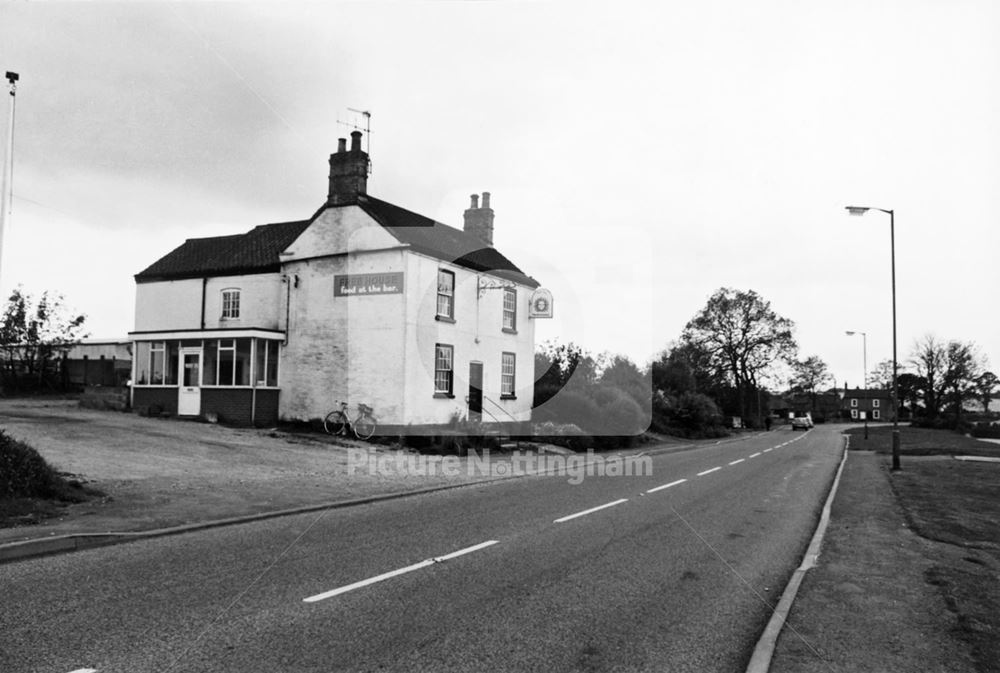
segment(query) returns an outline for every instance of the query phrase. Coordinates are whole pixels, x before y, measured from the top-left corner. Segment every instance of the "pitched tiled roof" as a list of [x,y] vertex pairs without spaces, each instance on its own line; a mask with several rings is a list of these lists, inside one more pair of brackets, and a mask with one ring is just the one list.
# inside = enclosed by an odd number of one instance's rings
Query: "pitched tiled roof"
[[[325,208],[324,206],[309,220],[261,225],[244,234],[186,240],[183,244],[135,276],[137,282],[203,277],[213,275],[232,275],[280,270],[279,253],[291,245],[294,241]],[[431,219],[367,195],[359,195],[356,204],[403,244],[418,252],[477,271],[483,271],[536,288],[539,283],[525,274],[506,257],[474,236]]]
[[281,269],[278,253],[288,247],[306,228],[312,220],[260,225],[243,234],[185,240],[183,244],[135,276],[137,282],[222,275],[275,271]]
[[525,274],[507,258],[494,248],[487,246],[478,238],[462,231],[413,212],[367,195],[359,195],[357,204],[367,213],[403,244],[408,245],[415,251],[477,271],[483,271],[533,287],[538,287],[539,283]]

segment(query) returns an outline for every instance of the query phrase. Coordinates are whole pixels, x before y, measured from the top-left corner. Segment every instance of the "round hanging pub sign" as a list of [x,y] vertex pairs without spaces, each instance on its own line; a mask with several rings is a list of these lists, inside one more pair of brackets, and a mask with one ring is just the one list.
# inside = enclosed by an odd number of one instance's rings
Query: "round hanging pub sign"
[[532,294],[529,301],[529,318],[553,318],[553,304],[552,295],[549,290],[542,288],[537,288]]

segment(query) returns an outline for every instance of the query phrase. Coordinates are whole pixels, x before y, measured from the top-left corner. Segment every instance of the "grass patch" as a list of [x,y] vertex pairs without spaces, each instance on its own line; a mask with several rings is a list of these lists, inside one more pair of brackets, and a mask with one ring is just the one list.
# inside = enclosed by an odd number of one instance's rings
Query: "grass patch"
[[[900,452],[902,456],[951,455],[1000,456],[1000,446],[968,437],[951,430],[905,427],[900,427]],[[864,428],[853,428],[845,432],[851,436],[850,448],[856,450],[873,450],[879,453],[887,454],[891,453],[891,426],[869,427],[869,439],[864,439]]]
[[1000,464],[936,460],[904,463],[904,469],[892,477],[891,484],[913,530],[925,538],[964,547],[965,551],[957,555],[941,555],[941,559],[953,559],[930,569],[924,579],[941,592],[949,608],[957,617],[956,636],[970,646],[979,671],[1000,671],[1000,585],[996,580],[1000,562],[1000,500],[996,486],[1000,481]]
[[77,479],[68,479],[69,475],[57,471],[31,446],[8,435],[4,430],[0,429],[0,526],[5,527],[33,524],[59,513],[60,508],[73,503],[78,503],[102,495],[99,491],[85,486]]

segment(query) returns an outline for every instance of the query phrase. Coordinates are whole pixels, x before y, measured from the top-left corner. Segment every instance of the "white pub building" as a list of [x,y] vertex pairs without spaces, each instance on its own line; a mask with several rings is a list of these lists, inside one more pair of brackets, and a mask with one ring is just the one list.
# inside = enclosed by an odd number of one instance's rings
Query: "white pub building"
[[132,398],[133,407],[185,416],[213,414],[229,423],[269,425],[279,420],[322,419],[340,401],[348,402],[353,417],[359,402],[372,406],[381,433],[404,433],[441,427],[457,418],[516,425],[530,422],[534,379],[534,316],[545,317],[551,310],[551,297],[492,245],[494,216],[488,193],[473,197],[461,231],[366,194],[369,158],[361,148],[361,132],[353,132],[349,150],[343,138],[331,160],[327,202],[309,220],[260,225],[243,234],[188,240],[137,275]]

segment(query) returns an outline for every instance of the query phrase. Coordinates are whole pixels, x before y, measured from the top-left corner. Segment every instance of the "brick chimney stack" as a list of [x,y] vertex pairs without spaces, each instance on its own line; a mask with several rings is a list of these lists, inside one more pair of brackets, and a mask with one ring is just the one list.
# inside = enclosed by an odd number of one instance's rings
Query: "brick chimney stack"
[[345,138],[338,139],[338,152],[331,155],[329,160],[330,168],[328,198],[327,205],[336,206],[356,203],[358,194],[366,194],[369,159],[368,155],[361,150],[361,131],[352,131],[351,136],[351,148],[347,150]]
[[490,205],[490,192],[482,192],[482,207],[479,206],[479,196],[475,194],[471,195],[471,205],[464,213],[464,231],[480,239],[489,246],[493,247],[494,212]]

